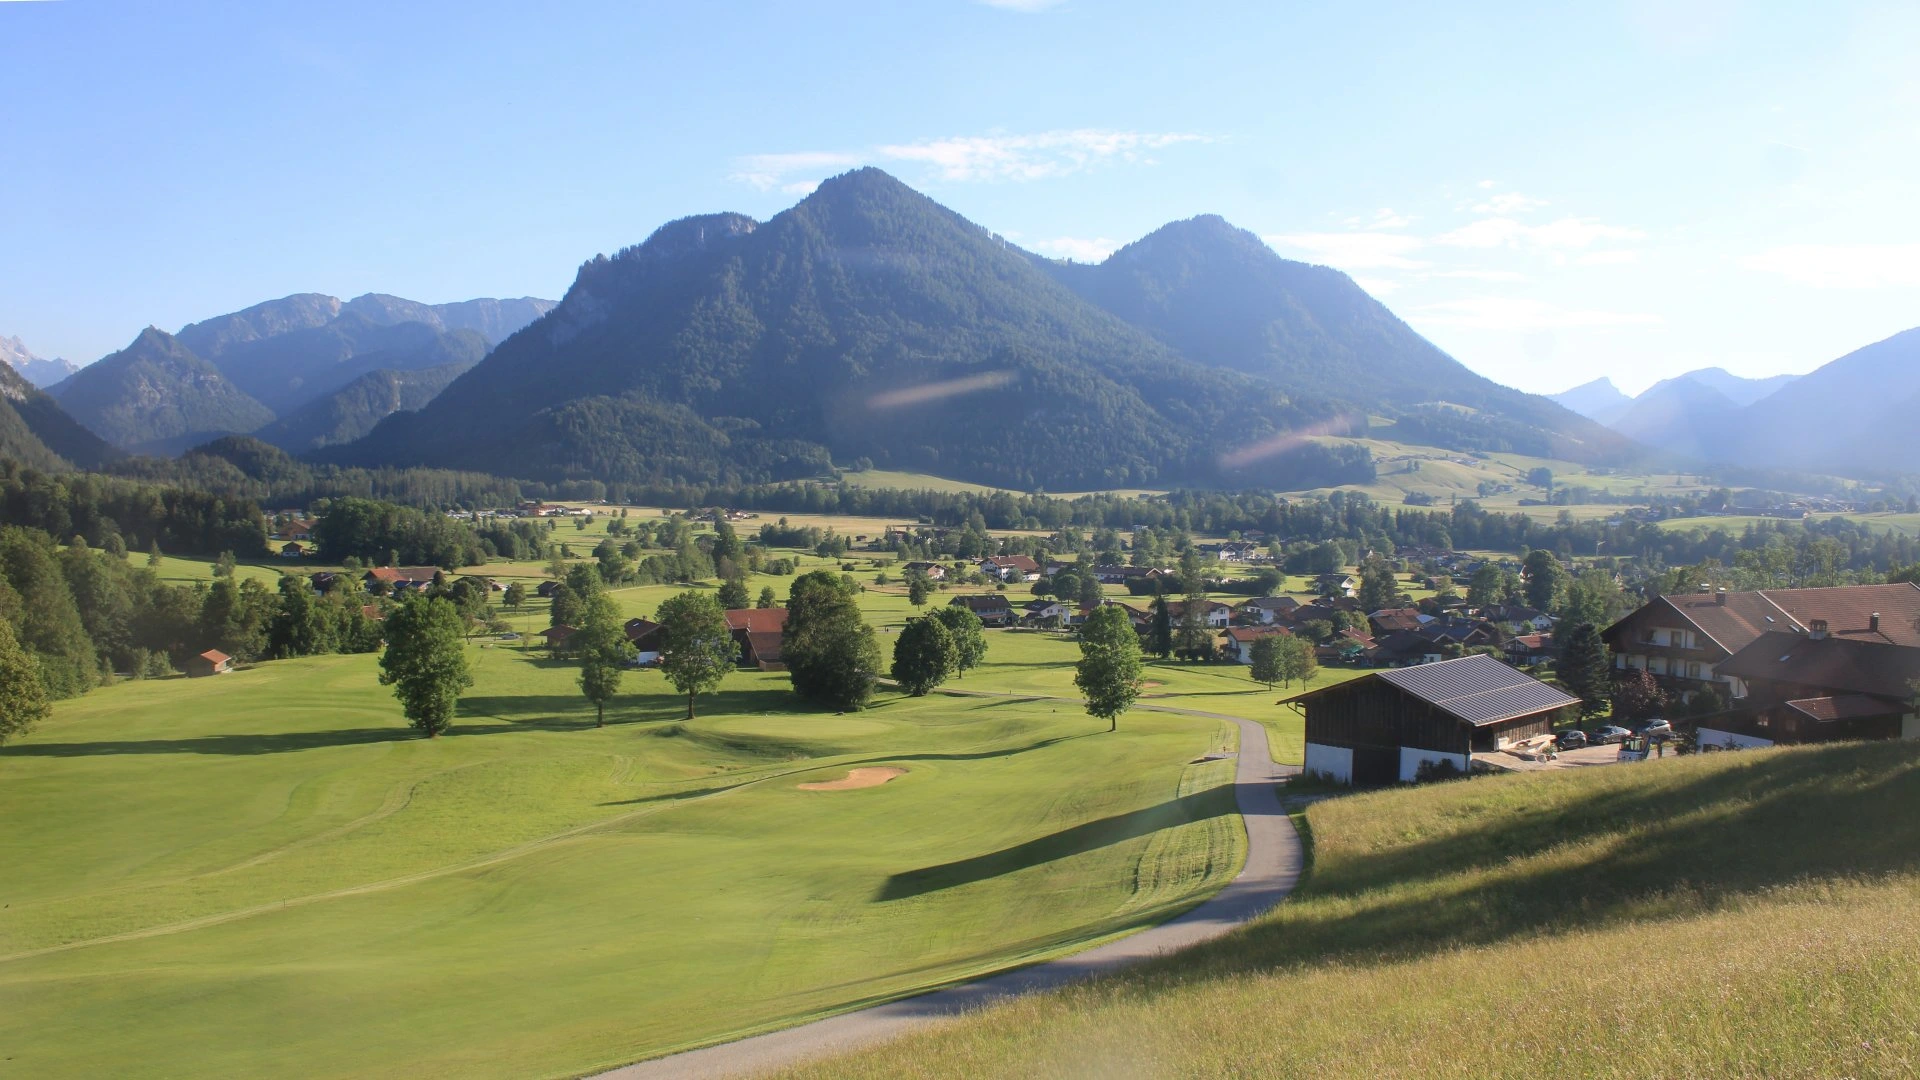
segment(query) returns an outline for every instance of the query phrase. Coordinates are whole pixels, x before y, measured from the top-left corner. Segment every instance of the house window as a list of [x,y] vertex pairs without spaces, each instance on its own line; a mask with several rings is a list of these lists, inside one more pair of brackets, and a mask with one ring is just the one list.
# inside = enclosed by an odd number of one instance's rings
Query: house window
[[1647,669],[1651,673],[1657,675],[1663,675],[1667,673],[1667,662],[1665,658],[1661,657],[1654,657],[1649,659]]

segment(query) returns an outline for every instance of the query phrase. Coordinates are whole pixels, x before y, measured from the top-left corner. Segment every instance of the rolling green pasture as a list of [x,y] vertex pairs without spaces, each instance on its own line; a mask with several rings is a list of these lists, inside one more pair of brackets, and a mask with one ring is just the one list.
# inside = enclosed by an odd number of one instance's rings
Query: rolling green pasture
[[[783,675],[737,672],[691,724],[658,673],[635,673],[599,730],[568,666],[501,643],[473,646],[477,676],[451,735],[427,741],[407,731],[369,656],[278,661],[214,679],[125,682],[58,705],[52,720],[0,751],[0,1054],[6,1075],[563,1076],[838,1010],[1067,950],[1165,918],[1219,888],[1238,870],[1245,840],[1232,811],[1231,761],[1192,762],[1231,743],[1231,726],[1217,720],[1136,710],[1113,736],[1071,704],[1013,698],[882,697],[857,715],[798,712]],[[1033,669],[1059,651],[994,634],[995,667],[965,682],[1052,685]],[[799,791],[862,765],[897,765],[907,774],[870,790]],[[633,607],[658,602],[650,590],[628,590]]]
[[1011,1002],[883,1047],[781,1074],[805,1078],[1037,1077],[1743,1077],[1912,1076],[1920,1055],[1920,837],[1920,745],[1873,743],[1674,758],[1630,766],[1498,777],[1323,800],[1305,812],[1313,856],[1308,880],[1289,902],[1232,936],[1096,983]]
[[1759,516],[1725,515],[1667,519],[1657,523],[1658,527],[1669,530],[1706,533],[1718,530],[1737,535],[1759,523],[1812,525],[1820,521],[1838,517],[1857,522],[1877,531],[1891,532],[1911,536],[1920,535],[1920,514],[1895,513],[1885,512],[1824,515],[1812,515],[1797,523]]

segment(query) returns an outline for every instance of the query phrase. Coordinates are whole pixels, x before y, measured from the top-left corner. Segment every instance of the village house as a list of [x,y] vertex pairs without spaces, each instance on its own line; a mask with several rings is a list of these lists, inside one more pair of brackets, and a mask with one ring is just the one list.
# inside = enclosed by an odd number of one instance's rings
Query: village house
[[[1228,605],[1211,599],[1202,601],[1205,625],[1210,629],[1218,630],[1227,628],[1232,622],[1233,609]],[[1185,617],[1186,600],[1168,600],[1167,605],[1169,615],[1174,625],[1178,626]]]
[[306,542],[311,542],[314,523],[311,519],[294,518],[279,526],[271,535],[271,539]]
[[1353,576],[1342,573],[1319,574],[1316,580],[1316,590],[1321,597],[1333,597],[1354,598],[1357,594],[1359,582]]
[[1223,639],[1220,649],[1221,654],[1240,664],[1247,665],[1252,664],[1252,650],[1254,643],[1263,638],[1291,636],[1291,632],[1283,627],[1229,627],[1222,635]]
[[1140,580],[1150,581],[1155,578],[1167,576],[1166,571],[1156,568],[1112,565],[1094,566],[1092,570],[1093,577],[1103,585],[1114,586],[1124,586],[1133,581]]
[[1007,627],[1013,622],[1012,608],[1005,597],[997,594],[956,596],[949,602],[949,606],[963,607],[973,612],[986,627]]
[[186,666],[186,674],[190,677],[202,677],[229,673],[233,668],[233,658],[224,653],[211,649],[188,658]]
[[562,623],[554,625],[539,633],[546,645],[556,657],[567,650],[570,639],[578,632],[576,627]]
[[368,582],[380,582],[394,593],[412,589],[422,589],[430,585],[444,573],[437,567],[427,566],[423,567],[377,567],[367,571],[365,577]]
[[282,559],[297,559],[304,558],[308,551],[299,541],[289,541],[283,545],[278,554]]
[[929,581],[938,582],[945,581],[948,575],[947,567],[938,563],[927,561],[908,562],[902,569],[904,573],[918,572],[925,575]]
[[1303,606],[1293,597],[1283,596],[1257,597],[1244,601],[1234,609],[1236,620],[1250,624],[1271,625],[1277,622],[1291,621],[1291,616]]
[[1505,643],[1502,648],[1509,663],[1517,665],[1531,665],[1552,659],[1555,654],[1554,634],[1549,633],[1519,634]]
[[1368,619],[1370,627],[1375,635],[1383,635],[1398,631],[1416,631],[1429,622],[1433,621],[1433,617],[1422,614],[1416,607],[1382,609],[1369,614]]
[[1718,665],[1718,674],[1745,691],[1727,712],[1699,719],[1696,734],[1701,747],[1745,747],[1855,739],[1920,738],[1920,719],[1913,706],[1915,680],[1920,680],[1920,630],[1911,616],[1897,620],[1879,612],[1847,613],[1840,604],[1826,607],[1827,618],[1808,618],[1806,631],[1770,630]]
[[762,671],[775,671],[786,670],[782,655],[782,635],[789,613],[786,608],[729,609],[725,614],[728,625],[739,648],[741,666],[757,668]]
[[627,621],[624,626],[626,637],[636,650],[636,655],[633,661],[634,666],[647,666],[657,663],[661,654],[663,635],[663,625],[643,618],[635,618]]
[[[1613,655],[1615,670],[1647,670],[1668,691],[1685,697],[1710,684],[1721,684],[1730,699],[1744,699],[1748,691],[1738,675],[1720,670],[1723,663],[1767,633],[1779,631],[1806,636],[1814,620],[1825,620],[1833,637],[1889,641],[1888,634],[1902,634],[1899,643],[1920,645],[1920,586],[1905,583],[1826,588],[1747,591],[1703,590],[1657,597],[1607,628],[1602,635]],[[1873,614],[1880,614],[1880,630],[1867,630]]]
[[1544,632],[1553,629],[1554,621],[1550,615],[1536,609],[1520,605],[1489,605],[1478,612],[1480,618],[1505,630],[1509,633],[1519,634]]
[[1023,626],[1068,625],[1075,609],[1067,603],[1056,599],[1038,599],[1023,605],[1020,621]]
[[1476,655],[1404,669],[1384,670],[1284,699],[1305,714],[1305,770],[1337,782],[1364,785],[1414,781],[1423,765],[1447,763],[1464,775],[1472,769],[1472,754],[1496,752],[1520,740],[1550,733],[1556,720],[1579,700],[1488,656]]
[[979,568],[982,574],[988,577],[1007,582],[1020,581],[1032,582],[1040,579],[1041,569],[1037,561],[1027,555],[988,556],[980,561]]

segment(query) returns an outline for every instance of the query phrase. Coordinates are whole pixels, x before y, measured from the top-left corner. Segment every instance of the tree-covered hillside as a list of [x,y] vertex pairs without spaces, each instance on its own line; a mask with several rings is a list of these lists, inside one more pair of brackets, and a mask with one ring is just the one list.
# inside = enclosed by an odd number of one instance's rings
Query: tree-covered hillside
[[352,441],[366,434],[383,418],[396,412],[420,409],[472,364],[458,362],[417,370],[378,370],[365,373],[327,396],[313,401],[254,433],[261,439],[295,453]]
[[11,366],[0,363],[0,457],[43,470],[59,470],[71,464],[94,469],[122,455],[73,419],[45,392],[37,388]]
[[170,453],[220,435],[253,430],[274,419],[272,411],[234,385],[218,369],[194,353],[173,336],[149,326],[128,347],[80,370],[52,391],[64,410],[88,429],[118,447],[135,451]]
[[1037,260],[1049,273],[1087,299],[1148,332],[1194,361],[1267,379],[1292,393],[1345,402],[1357,410],[1400,418],[1398,436],[1455,448],[1507,451],[1582,461],[1607,461],[1629,456],[1633,447],[1617,435],[1545,398],[1516,391],[1476,374],[1420,336],[1339,270],[1282,259],[1255,235],[1210,215],[1169,224],[1095,265]]
[[1199,364],[1074,295],[1023,253],[875,169],[840,176],[764,225],[734,214],[672,222],[639,247],[585,264],[561,307],[507,341],[421,412],[390,417],[363,442],[329,453],[330,459],[365,464],[453,464],[545,479],[763,479],[816,474],[827,462],[860,460],[1019,487],[1081,488],[1171,483],[1310,485],[1354,480],[1370,473],[1370,461],[1286,439],[1296,429],[1347,431],[1352,419],[1328,402],[1291,396],[1273,383]]

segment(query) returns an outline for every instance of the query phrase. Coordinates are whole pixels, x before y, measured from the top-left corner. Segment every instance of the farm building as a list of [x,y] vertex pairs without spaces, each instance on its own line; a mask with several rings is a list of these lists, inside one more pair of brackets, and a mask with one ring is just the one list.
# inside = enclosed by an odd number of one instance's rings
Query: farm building
[[629,641],[637,650],[633,663],[638,667],[657,663],[661,653],[664,629],[661,624],[642,618],[635,618],[627,621],[624,626],[625,633]]
[[725,614],[728,625],[741,649],[740,659],[741,665],[765,671],[785,670],[782,654],[782,637],[788,614],[785,608],[729,609]]
[[973,612],[986,627],[1006,627],[1013,622],[1013,610],[1004,595],[992,595],[970,595],[956,596],[949,602],[949,606],[963,607]]
[[232,657],[217,650],[209,650],[188,659],[186,671],[190,677],[201,677],[229,673],[232,669]]
[[1423,762],[1448,762],[1465,774],[1470,768],[1472,753],[1498,750],[1520,739],[1548,733],[1561,711],[1577,705],[1579,700],[1489,657],[1477,654],[1448,661],[1381,671],[1286,699],[1305,714],[1305,769],[1350,784],[1378,784],[1414,780]]

